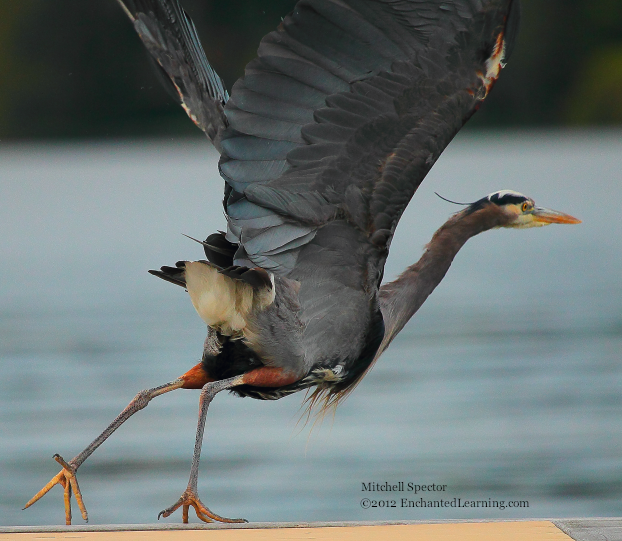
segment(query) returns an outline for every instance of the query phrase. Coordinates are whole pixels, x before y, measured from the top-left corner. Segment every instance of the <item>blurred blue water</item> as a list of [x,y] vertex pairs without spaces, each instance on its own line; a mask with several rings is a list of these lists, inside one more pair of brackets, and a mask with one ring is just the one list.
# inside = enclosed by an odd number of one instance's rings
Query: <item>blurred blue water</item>
[[[203,500],[219,514],[257,521],[358,520],[503,517],[602,516],[622,514],[622,314],[622,226],[619,217],[619,189],[622,172],[622,140],[619,132],[550,133],[463,135],[450,146],[415,197],[399,227],[386,271],[387,280],[418,258],[424,244],[455,208],[432,195],[434,191],[455,200],[475,200],[496,189],[513,188],[534,197],[537,203],[571,213],[585,221],[581,226],[490,232],[471,240],[458,256],[449,275],[337,414],[312,430],[299,423],[301,394],[270,403],[219,395],[210,408],[199,487]],[[179,233],[200,237],[224,227],[215,155],[204,144],[182,141],[0,146],[0,357],[0,525],[63,523],[62,496],[59,487],[26,512],[20,508],[59,469],[51,457],[56,451],[71,459],[141,390],[171,380],[198,361],[205,330],[183,291],[148,275],[146,269],[201,256],[200,248]],[[186,485],[196,424],[197,392],[181,391],[160,397],[123,427],[80,468],[80,482],[93,524],[154,522],[158,512],[176,500]],[[529,509],[361,509],[362,481],[447,484],[446,498],[529,500]]]

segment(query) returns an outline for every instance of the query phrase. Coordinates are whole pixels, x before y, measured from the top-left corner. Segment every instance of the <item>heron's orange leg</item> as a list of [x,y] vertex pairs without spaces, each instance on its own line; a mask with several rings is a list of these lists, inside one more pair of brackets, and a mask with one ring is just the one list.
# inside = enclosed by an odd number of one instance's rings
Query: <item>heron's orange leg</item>
[[26,505],[24,509],[28,508],[40,499],[56,485],[61,485],[64,490],[64,500],[66,524],[71,525],[71,496],[73,491],[84,520],[88,522],[88,516],[77,481],[76,472],[81,465],[113,432],[135,413],[146,407],[151,399],[165,393],[185,386],[184,375],[179,378],[166,384],[140,392],[109,426],[84,450],[67,463],[58,454],[54,455],[55,460],[62,465],[63,469],[46,484]]
[[205,522],[214,522],[239,523],[248,522],[244,519],[231,519],[220,516],[214,513],[202,503],[198,495],[197,486],[200,456],[205,426],[206,417],[209,405],[216,394],[221,391],[245,384],[264,387],[278,387],[290,384],[298,380],[298,376],[284,372],[282,368],[270,367],[262,367],[242,375],[222,380],[210,382],[204,385],[201,392],[199,407],[199,418],[189,482],[187,488],[176,503],[159,513],[158,518],[169,516],[180,507],[182,507],[182,523],[188,523],[188,514],[190,506],[194,508],[199,519]]

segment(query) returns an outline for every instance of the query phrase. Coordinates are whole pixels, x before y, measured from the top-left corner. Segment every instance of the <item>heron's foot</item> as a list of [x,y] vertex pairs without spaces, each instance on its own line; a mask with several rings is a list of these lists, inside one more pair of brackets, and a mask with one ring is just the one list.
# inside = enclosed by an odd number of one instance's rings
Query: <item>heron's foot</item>
[[233,519],[222,517],[214,513],[201,502],[195,490],[188,488],[175,504],[159,513],[158,518],[170,516],[174,511],[183,506],[182,513],[182,517],[183,523],[188,523],[188,514],[190,506],[194,508],[198,518],[207,523],[215,522],[232,523],[247,523],[246,519]]
[[71,509],[71,496],[73,491],[83,519],[88,523],[88,514],[84,504],[77,480],[76,473],[77,468],[70,463],[65,462],[61,455],[55,454],[54,458],[63,468],[60,472],[49,481],[25,506],[24,509],[28,508],[40,499],[51,490],[54,486],[58,484],[62,486],[64,490],[64,500],[66,525],[71,525],[72,516]]

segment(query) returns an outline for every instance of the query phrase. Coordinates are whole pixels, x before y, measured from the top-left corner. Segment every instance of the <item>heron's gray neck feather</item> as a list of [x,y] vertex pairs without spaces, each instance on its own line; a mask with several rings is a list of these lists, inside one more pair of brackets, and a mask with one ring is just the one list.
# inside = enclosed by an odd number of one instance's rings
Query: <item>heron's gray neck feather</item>
[[380,306],[385,324],[385,335],[377,355],[381,353],[417,311],[444,277],[456,255],[469,238],[489,229],[503,225],[502,221],[504,218],[497,209],[491,207],[469,214],[464,211],[453,216],[436,232],[419,261],[405,270],[395,281],[383,285],[380,289]]

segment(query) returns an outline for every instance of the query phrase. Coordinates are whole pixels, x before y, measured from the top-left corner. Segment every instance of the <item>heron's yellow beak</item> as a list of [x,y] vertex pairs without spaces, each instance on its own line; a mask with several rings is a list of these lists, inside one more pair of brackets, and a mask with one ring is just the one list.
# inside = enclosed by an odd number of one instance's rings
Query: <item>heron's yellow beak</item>
[[534,221],[544,224],[549,224],[553,223],[562,224],[577,224],[582,223],[580,220],[568,214],[545,208],[539,207],[535,207],[532,212]]

